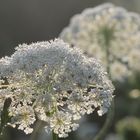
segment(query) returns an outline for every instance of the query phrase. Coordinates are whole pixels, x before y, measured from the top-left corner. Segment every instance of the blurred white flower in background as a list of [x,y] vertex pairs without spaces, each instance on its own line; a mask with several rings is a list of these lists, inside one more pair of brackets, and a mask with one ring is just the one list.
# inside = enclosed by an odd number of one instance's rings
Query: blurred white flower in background
[[[131,72],[136,72],[140,71],[140,39],[139,41],[140,35],[140,17],[138,14],[126,11],[124,8],[114,6],[114,5],[110,3],[106,3],[98,6],[94,8],[88,8],[86,9],[80,14],[75,15],[71,20],[69,26],[64,29],[60,35],[61,38],[65,41],[69,43],[73,46],[75,46],[81,48],[85,54],[89,55],[87,56],[92,56],[96,58],[101,60],[101,61],[106,67],[110,66],[111,72],[111,76],[113,80],[122,81],[127,77],[131,75],[133,73]],[[109,60],[109,65],[108,62],[108,58]]]
[[28,45],[26,44],[20,45],[16,49],[15,53],[11,57],[7,57],[0,59],[0,76],[1,80],[0,89],[0,112],[2,112],[5,100],[9,97],[12,101],[8,109],[10,119],[7,123],[13,127],[18,126],[18,129],[24,130],[26,134],[33,132],[31,126],[35,121],[36,117],[42,121],[46,122],[46,132],[52,131],[60,137],[67,137],[69,132],[76,130],[79,125],[78,125],[77,121],[85,114],[91,114],[97,107],[98,114],[102,115],[107,112],[107,111],[110,106],[113,96],[112,94],[114,90],[113,86],[102,66],[94,59],[85,57],[77,48],[70,48],[68,44],[65,43],[61,40],[57,39],[49,42],[39,42]]
[[140,90],[138,89],[134,89],[129,92],[129,97],[134,99],[138,99],[139,98],[140,100]]

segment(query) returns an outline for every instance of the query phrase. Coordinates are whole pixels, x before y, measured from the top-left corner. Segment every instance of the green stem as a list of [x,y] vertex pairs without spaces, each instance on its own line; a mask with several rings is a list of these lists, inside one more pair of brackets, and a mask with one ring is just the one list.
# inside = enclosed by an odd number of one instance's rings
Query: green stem
[[51,140],[58,140],[58,138],[57,133],[56,135],[53,131],[52,133],[52,137],[53,139]]
[[4,140],[3,135],[0,134],[0,140]]
[[3,133],[4,129],[9,121],[10,121],[10,117],[7,115],[9,114],[8,110],[11,104],[11,98],[7,98],[7,100],[6,98],[4,104],[3,109],[0,116],[1,117],[0,128],[0,140],[2,140]]
[[[107,115],[106,120],[103,126],[96,136],[95,136],[94,140],[103,140],[105,138],[106,134],[110,128],[112,124],[114,116],[115,110],[114,112],[115,109],[114,100],[113,98],[111,105],[111,106]],[[106,41],[105,45],[107,60],[107,70],[110,80],[111,78],[110,69],[110,65],[111,61],[110,63],[110,57],[109,59],[110,55],[109,49],[110,43],[109,41]]]
[[112,103],[106,118],[106,120],[102,128],[95,137],[94,140],[103,140],[107,132],[111,126],[114,116],[114,100],[112,100]]

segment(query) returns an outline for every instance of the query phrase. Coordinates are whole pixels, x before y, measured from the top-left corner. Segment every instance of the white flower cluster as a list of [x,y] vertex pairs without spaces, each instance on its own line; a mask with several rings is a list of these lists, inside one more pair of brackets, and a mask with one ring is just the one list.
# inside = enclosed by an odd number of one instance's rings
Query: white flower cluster
[[[96,58],[101,60],[102,63],[106,66],[110,65],[110,72],[113,80],[123,81],[124,79],[125,78],[131,74],[131,72],[135,72],[140,71],[140,20],[140,16],[135,13],[129,12],[128,12],[123,8],[119,7],[115,7],[113,4],[108,3],[100,5],[94,8],[89,8],[85,10],[80,14],[76,15],[72,18],[69,26],[64,29],[60,35],[61,38],[72,45],[80,47],[83,51],[85,53]],[[108,64],[108,59],[110,60],[110,64]]]
[[106,113],[111,103],[113,97],[112,93],[113,93],[114,88],[111,82],[108,78],[102,67],[95,59],[86,57],[76,48],[70,48],[69,45],[58,39],[53,40],[55,41],[45,42],[41,42],[30,44],[31,45],[24,44],[17,47],[15,53],[10,57],[5,57],[0,60],[0,75],[1,79],[0,86],[0,112],[2,112],[3,107],[4,103],[7,98],[11,98],[11,103],[8,110],[11,121],[7,123],[14,127],[18,125],[18,129],[24,130],[25,133],[31,133],[33,130],[31,126],[37,118],[45,122],[46,122],[46,131],[52,131],[60,137],[64,137],[68,136],[68,133],[77,129],[78,126],[77,121],[79,119],[85,114],[90,114],[96,109],[99,115]]

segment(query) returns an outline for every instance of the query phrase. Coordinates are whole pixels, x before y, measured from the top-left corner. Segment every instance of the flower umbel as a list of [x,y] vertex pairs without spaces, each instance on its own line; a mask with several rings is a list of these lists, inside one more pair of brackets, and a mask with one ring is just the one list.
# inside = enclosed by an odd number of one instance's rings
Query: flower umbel
[[[114,6],[113,4],[107,3],[108,4],[103,4],[94,8],[89,8],[85,10],[80,14],[75,15],[71,20],[70,25],[64,29],[60,35],[60,37],[70,44],[81,48],[88,56],[92,56],[96,58],[101,60],[101,61],[107,68],[110,64],[110,69],[112,69],[117,68],[115,71],[119,68],[119,72],[111,72],[111,76],[114,81],[122,81],[132,73],[130,72],[136,72],[140,70],[140,40],[139,42],[140,35],[139,30],[140,32],[140,17],[138,14],[126,11],[124,8]],[[106,46],[108,49],[108,54],[106,51]],[[109,64],[108,63],[108,56],[109,58]]]
[[39,42],[28,45],[26,44],[20,45],[16,49],[15,53],[9,57],[2,58],[0,61],[0,75],[1,79],[0,90],[0,112],[2,110],[4,103],[7,98],[11,98],[11,104],[8,110],[11,121],[7,123],[13,127],[17,126],[27,134],[32,132],[31,125],[35,122],[36,118],[46,122],[46,127],[45,127],[47,131],[52,131],[60,137],[64,137],[68,136],[68,133],[77,129],[78,125],[76,121],[81,118],[85,114],[89,114],[93,112],[96,107],[100,116],[107,112],[113,98],[112,93],[114,88],[111,82],[108,78],[106,73],[101,65],[95,59],[86,57],[76,48],[70,48],[68,44],[65,43],[61,40],[57,39],[49,42]]

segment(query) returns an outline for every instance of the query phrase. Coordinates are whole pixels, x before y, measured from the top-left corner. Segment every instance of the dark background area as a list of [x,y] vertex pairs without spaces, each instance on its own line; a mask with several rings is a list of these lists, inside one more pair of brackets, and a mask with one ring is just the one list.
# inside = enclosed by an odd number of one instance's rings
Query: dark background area
[[[38,41],[44,41],[58,37],[59,34],[64,27],[67,26],[71,17],[76,14],[79,13],[88,7],[93,7],[105,2],[111,2],[111,0],[57,0],[0,0],[0,57],[7,55],[10,55],[14,50],[15,46],[19,45],[18,44],[35,42]],[[123,6],[128,9],[134,11],[139,11],[138,3],[140,3],[140,1],[138,0],[112,0],[114,4],[118,5]]]

